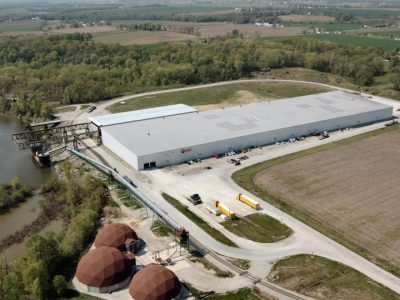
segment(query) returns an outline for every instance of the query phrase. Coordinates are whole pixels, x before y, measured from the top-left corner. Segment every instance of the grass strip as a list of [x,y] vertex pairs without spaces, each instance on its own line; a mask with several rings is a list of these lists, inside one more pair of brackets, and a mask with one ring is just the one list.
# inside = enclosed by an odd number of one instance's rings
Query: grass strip
[[283,287],[290,289],[307,296],[315,298],[332,299],[399,299],[399,295],[380,284],[372,280],[363,274],[349,267],[337,262],[319,256],[304,254],[289,257],[281,260],[276,263],[268,277],[272,281]]
[[221,224],[227,229],[233,233],[241,237],[251,240],[255,242],[264,243],[271,243],[279,241],[284,239],[291,235],[293,232],[289,227],[275,219],[265,214],[256,213],[238,219],[225,221]]
[[248,270],[250,267],[250,262],[249,260],[241,259],[228,259],[228,263],[229,262],[235,266],[243,270]]
[[227,293],[225,294],[215,294],[208,297],[206,298],[209,300],[257,300],[264,299],[266,298],[261,298],[254,293],[250,288],[243,288],[236,291]]
[[219,268],[205,258],[201,256],[199,257],[193,257],[189,260],[202,264],[207,270],[213,270],[211,271],[215,272],[215,276],[223,278],[231,278],[234,276],[231,272],[227,271],[224,271]]
[[163,222],[159,220],[157,220],[152,224],[151,229],[151,231],[156,235],[160,237],[165,237],[171,235],[169,234],[173,234],[172,230]]
[[165,200],[188,218],[212,237],[216,240],[228,246],[237,247],[237,245],[229,239],[216,229],[212,227],[206,222],[194,213],[190,211],[188,207],[182,204],[176,199],[169,195],[165,193],[161,194]]
[[142,207],[142,204],[129,192],[125,189],[121,188],[117,190],[117,194],[119,198],[120,201],[127,207],[134,209],[138,209]]

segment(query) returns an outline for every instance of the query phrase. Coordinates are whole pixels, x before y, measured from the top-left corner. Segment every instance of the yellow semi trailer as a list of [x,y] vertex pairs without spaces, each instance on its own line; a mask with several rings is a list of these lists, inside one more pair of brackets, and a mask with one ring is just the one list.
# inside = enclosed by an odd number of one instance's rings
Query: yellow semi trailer
[[260,208],[260,204],[256,201],[247,196],[242,194],[238,194],[238,196],[236,198],[237,200],[242,202],[257,210],[261,209]]
[[221,212],[222,213],[230,219],[235,219],[236,217],[235,212],[228,207],[224,204],[219,202],[220,201],[215,201],[215,205]]

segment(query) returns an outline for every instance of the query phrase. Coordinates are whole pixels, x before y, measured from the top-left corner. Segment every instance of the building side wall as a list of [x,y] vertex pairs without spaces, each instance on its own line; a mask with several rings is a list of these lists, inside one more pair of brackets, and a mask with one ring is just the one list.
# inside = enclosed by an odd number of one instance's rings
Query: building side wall
[[112,292],[120,290],[128,286],[130,282],[132,277],[128,276],[126,279],[121,282],[115,284],[111,286],[95,287],[86,285],[82,283],[77,280],[77,284],[80,289],[91,293],[112,293]]
[[137,156],[134,153],[124,146],[121,143],[105,130],[102,130],[102,141],[103,145],[136,169],[139,169]]
[[145,163],[155,162],[157,167],[163,167],[199,158],[206,158],[221,153],[247,148],[253,146],[262,146],[289,139],[289,138],[309,135],[315,132],[328,131],[336,130],[349,127],[354,127],[392,118],[392,107],[379,110],[320,121],[291,127],[268,131],[250,135],[203,144],[190,147],[170,150],[146,155],[138,156],[137,165],[139,170],[143,170]]

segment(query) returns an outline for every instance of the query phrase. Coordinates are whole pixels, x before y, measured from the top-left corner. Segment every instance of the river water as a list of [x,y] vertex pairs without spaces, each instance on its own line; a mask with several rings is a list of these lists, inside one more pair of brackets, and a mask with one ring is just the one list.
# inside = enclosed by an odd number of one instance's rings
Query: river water
[[19,177],[23,183],[36,186],[40,184],[50,177],[53,172],[50,168],[44,169],[40,169],[35,166],[30,150],[20,151],[11,139],[11,134],[22,131],[22,128],[17,119],[9,116],[4,116],[0,115],[0,185],[8,182],[15,177]]
[[[11,139],[11,134],[22,131],[22,128],[17,119],[9,116],[0,115],[0,184],[8,183],[13,177],[19,177],[24,184],[35,186],[39,185],[55,174],[54,170],[49,168],[41,169],[36,166],[32,157],[30,150],[20,151]],[[0,240],[30,224],[40,215],[40,196],[34,196],[8,212],[0,215]],[[15,244],[7,249],[4,254],[8,260],[24,255],[26,239],[21,243]],[[61,231],[62,225],[61,220],[55,220],[46,226],[41,233],[44,233],[50,230]]]

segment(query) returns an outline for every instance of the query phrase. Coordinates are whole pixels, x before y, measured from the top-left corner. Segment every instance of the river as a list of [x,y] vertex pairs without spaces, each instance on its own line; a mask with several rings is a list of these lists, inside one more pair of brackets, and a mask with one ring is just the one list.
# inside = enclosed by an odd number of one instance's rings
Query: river
[[[20,151],[11,139],[11,134],[22,131],[22,127],[16,118],[9,116],[0,115],[0,184],[8,183],[12,178],[19,177],[24,184],[35,186],[39,185],[55,174],[55,171],[50,168],[44,169],[38,168],[34,163],[30,150]],[[34,221],[40,215],[40,196],[34,196],[6,213],[0,215],[0,240],[13,233]],[[24,255],[26,239],[22,243],[16,244],[8,248],[5,252],[7,259],[12,259]],[[40,232],[43,233],[53,230],[58,231],[62,229],[62,223],[59,219],[51,222]]]
[[13,133],[22,131],[22,128],[17,119],[9,116],[4,116],[0,115],[0,185],[8,182],[15,177],[19,177],[23,183],[35,186],[42,183],[51,176],[52,176],[53,170],[49,168],[45,169],[40,169],[35,166],[30,150],[20,151],[11,139],[11,134]]

